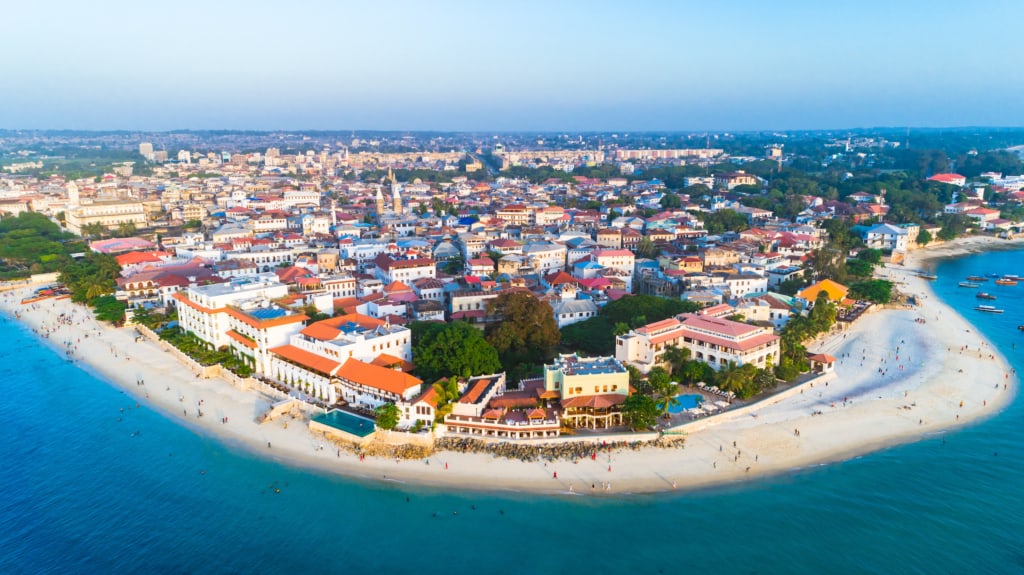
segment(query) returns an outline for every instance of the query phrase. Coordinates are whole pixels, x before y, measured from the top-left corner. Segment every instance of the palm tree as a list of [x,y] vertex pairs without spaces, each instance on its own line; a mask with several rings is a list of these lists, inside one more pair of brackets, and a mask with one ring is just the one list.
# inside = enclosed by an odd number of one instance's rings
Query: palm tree
[[673,382],[668,382],[658,389],[659,398],[657,404],[659,415],[663,416],[668,419],[672,409],[679,406],[680,402],[677,397],[679,390],[679,385]]
[[663,361],[668,364],[668,370],[671,375],[673,373],[682,367],[684,361],[688,360],[690,356],[690,350],[687,348],[680,348],[676,346],[667,346],[662,356]]
[[447,379],[441,379],[433,384],[433,388],[437,396],[437,402],[436,417],[439,421],[451,411],[451,403],[455,401],[459,398],[460,394],[458,382],[458,378],[453,376]]

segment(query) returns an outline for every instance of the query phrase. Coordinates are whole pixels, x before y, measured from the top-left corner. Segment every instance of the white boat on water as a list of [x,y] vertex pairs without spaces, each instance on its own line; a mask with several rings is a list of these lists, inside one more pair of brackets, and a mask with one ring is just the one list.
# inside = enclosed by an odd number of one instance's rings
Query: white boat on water
[[1004,309],[999,309],[993,306],[987,305],[979,305],[974,308],[975,310],[988,313],[1004,313]]

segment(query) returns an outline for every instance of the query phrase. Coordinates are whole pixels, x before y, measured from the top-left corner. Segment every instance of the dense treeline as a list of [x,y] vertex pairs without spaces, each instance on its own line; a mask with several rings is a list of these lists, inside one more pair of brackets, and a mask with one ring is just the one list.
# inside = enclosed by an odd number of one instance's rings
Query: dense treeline
[[84,249],[84,244],[75,241],[75,236],[63,231],[54,223],[45,216],[32,212],[23,212],[15,217],[11,216],[0,218],[0,279],[14,279],[25,278],[32,274],[57,271],[69,253]]
[[697,311],[700,306],[691,302],[648,295],[632,295],[605,305],[596,317],[561,328],[561,343],[567,348],[593,354],[608,355],[614,353],[615,336],[650,323],[662,320],[681,313]]

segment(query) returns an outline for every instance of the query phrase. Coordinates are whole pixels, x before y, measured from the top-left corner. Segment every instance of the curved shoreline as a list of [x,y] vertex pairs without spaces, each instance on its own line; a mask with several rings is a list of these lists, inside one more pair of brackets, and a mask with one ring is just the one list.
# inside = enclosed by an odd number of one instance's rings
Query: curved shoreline
[[[444,488],[560,494],[599,495],[695,489],[790,473],[798,469],[841,461],[966,425],[994,415],[1008,405],[1016,393],[1017,377],[1003,377],[1011,370],[1004,356],[952,308],[937,299],[928,284],[911,273],[923,262],[1005,246],[1013,249],[1023,244],[985,238],[970,238],[912,252],[905,266],[888,266],[884,273],[907,283],[901,290],[927,296],[918,310],[885,310],[861,317],[848,331],[811,347],[844,358],[826,386],[809,387],[780,401],[761,401],[752,416],[735,417],[729,412],[682,427],[690,430],[684,449],[647,449],[599,454],[596,461],[520,462],[478,453],[437,452],[425,461],[360,458],[323,443],[301,420],[256,424],[255,417],[273,400],[253,391],[241,391],[222,379],[200,380],[152,341],[134,341],[134,332],[98,325],[88,311],[65,300],[47,300],[31,306],[21,306],[22,289],[0,295],[3,310],[22,312],[22,322],[32,328],[50,327],[61,312],[74,318],[72,325],[60,325],[47,342],[60,355],[63,341],[70,339],[78,348],[76,363],[133,396],[143,407],[150,407],[198,432],[258,456],[296,467],[368,481],[389,481]],[[893,351],[898,345],[904,353],[903,370]],[[956,353],[964,343],[973,350],[968,356]],[[878,367],[894,366],[891,374],[878,375]],[[201,399],[205,415],[197,419],[196,409]],[[972,374],[969,379],[956,372],[961,368]]]

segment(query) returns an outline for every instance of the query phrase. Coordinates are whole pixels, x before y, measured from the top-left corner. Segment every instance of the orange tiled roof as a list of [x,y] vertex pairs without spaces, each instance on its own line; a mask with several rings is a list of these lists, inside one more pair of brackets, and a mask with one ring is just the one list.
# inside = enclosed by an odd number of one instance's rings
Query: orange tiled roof
[[411,371],[414,367],[412,363],[406,361],[399,357],[394,356],[390,354],[382,353],[373,360],[372,363],[381,367],[392,368],[396,365],[400,365],[402,371],[407,372]]
[[233,330],[228,330],[226,333],[227,336],[241,344],[246,347],[253,349],[257,349],[257,344],[253,341],[238,333]]
[[337,362],[291,345],[286,345],[275,348],[271,348],[270,352],[283,358],[299,365],[328,376],[335,375],[341,365]]
[[422,384],[422,380],[411,375],[398,371],[363,362],[350,357],[337,372],[337,376],[353,383],[382,390],[399,395],[404,395],[411,388],[417,388]]

